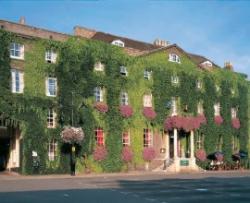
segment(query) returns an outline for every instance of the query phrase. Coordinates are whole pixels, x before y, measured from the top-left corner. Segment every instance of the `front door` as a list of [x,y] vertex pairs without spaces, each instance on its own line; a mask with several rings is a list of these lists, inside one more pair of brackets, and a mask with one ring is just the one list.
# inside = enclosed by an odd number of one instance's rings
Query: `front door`
[[172,160],[174,157],[174,137],[173,132],[170,132],[169,135],[169,156]]

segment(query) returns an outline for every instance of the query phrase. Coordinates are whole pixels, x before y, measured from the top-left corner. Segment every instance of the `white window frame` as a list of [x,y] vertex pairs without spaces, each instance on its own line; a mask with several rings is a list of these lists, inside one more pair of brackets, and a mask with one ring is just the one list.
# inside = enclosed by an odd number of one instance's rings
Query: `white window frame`
[[203,115],[204,113],[203,103],[202,102],[198,102],[197,108],[197,112],[199,115]]
[[172,62],[181,63],[180,57],[176,54],[172,53],[170,53],[169,56],[169,61]]
[[[46,96],[55,97],[57,96],[57,78],[53,77],[49,77],[47,78],[46,79]],[[52,92],[50,88],[52,88],[52,84],[50,84],[50,81],[54,81],[54,90],[55,94],[51,94],[51,92]]]
[[197,80],[196,86],[197,84],[197,89],[202,89],[203,85],[202,81],[201,80]]
[[197,134],[196,147],[197,151],[199,149],[203,149],[204,143],[204,135],[199,133]]
[[24,45],[17,43],[14,42],[10,44],[10,58],[15,59],[19,59],[23,60],[24,58]]
[[11,87],[12,93],[23,93],[24,87],[24,72],[20,70],[16,69],[12,68],[14,69],[11,69]]
[[49,142],[48,147],[48,157],[49,161],[54,161],[57,155],[57,149],[58,145],[55,139],[53,139]]
[[233,107],[232,109],[231,107],[231,117],[232,119],[237,118],[237,109]]
[[[128,131],[124,131],[122,134],[122,142],[123,146],[130,146],[130,132]],[[128,137],[125,137],[125,133],[126,135]]]
[[172,77],[171,75],[171,83],[174,84],[178,84],[179,82],[179,77],[177,75],[173,75]]
[[121,47],[125,47],[125,43],[122,41],[118,39],[117,40],[113,40],[111,44],[117,46]]
[[104,71],[105,65],[104,64],[100,62],[96,62],[94,65],[94,70],[97,71]]
[[220,109],[221,111],[220,103],[216,103],[215,105],[214,103],[214,116],[220,116]]
[[121,105],[128,105],[129,104],[128,99],[128,93],[126,92],[122,92],[121,95]]
[[[152,130],[148,128],[144,128],[143,131],[143,145],[145,148],[153,146],[153,137]],[[147,139],[145,138],[148,137]]]
[[56,63],[57,56],[57,52],[56,54],[53,50],[47,50],[45,53],[45,61],[49,63]]
[[171,106],[172,114],[170,115],[174,116],[178,115],[178,106],[177,108],[178,104],[178,98],[176,97],[172,97]]
[[144,70],[144,78],[148,80],[150,80],[151,79],[152,71],[146,70]]
[[120,66],[120,74],[125,75],[123,76],[128,76],[128,74],[127,67],[123,66]]
[[56,113],[53,108],[49,108],[47,114],[47,128],[56,128]]
[[144,94],[143,99],[143,106],[146,107],[152,107],[152,101],[153,97],[152,94]]
[[94,90],[95,101],[98,102],[103,102],[104,90],[103,88],[99,87],[95,87]]

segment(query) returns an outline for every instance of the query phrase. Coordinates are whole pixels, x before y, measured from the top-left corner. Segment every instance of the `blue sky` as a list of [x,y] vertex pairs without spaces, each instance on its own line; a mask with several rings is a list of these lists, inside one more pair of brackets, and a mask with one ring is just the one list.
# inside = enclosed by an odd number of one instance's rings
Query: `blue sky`
[[38,0],[34,1],[10,0],[0,0],[0,19],[12,21],[18,21],[20,16],[25,16],[27,24],[40,27],[67,33],[72,33],[74,25],[79,25],[90,28],[148,42],[153,42],[154,39],[159,38],[164,39],[177,44],[187,51],[205,56],[223,67],[224,61],[230,61],[234,64],[235,71],[245,73],[250,75],[250,1],[236,0],[205,0],[187,1],[147,0],[63,0]]

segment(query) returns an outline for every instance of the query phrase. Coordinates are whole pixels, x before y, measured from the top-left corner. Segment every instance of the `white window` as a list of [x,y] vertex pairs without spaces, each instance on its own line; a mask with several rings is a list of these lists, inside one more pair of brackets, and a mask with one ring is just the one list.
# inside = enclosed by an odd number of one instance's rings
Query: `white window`
[[152,107],[152,94],[147,94],[143,96],[143,106],[146,107]]
[[11,80],[12,80],[11,84],[11,88],[13,93],[23,93],[24,85],[24,75],[23,71],[22,71],[15,69],[11,69]]
[[148,80],[150,80],[152,73],[152,71],[146,70],[144,70],[144,78]]
[[197,80],[196,86],[197,84],[197,89],[202,89],[202,81],[201,80]]
[[105,68],[104,64],[100,63],[102,62],[97,62],[96,64],[95,62],[94,69],[96,71],[104,71],[104,66]]
[[130,144],[130,133],[127,131],[126,131],[122,133],[122,142],[123,146],[129,146]]
[[237,109],[235,108],[231,108],[231,116],[232,118],[236,118],[237,116]]
[[52,109],[54,108],[49,108],[47,114],[47,127],[50,128],[55,128],[56,126],[56,114],[54,110]]
[[220,103],[216,103],[214,106],[214,116],[219,116],[220,114]]
[[103,102],[103,94],[104,90],[100,87],[95,87],[94,91],[95,101],[98,102]]
[[169,61],[174,62],[180,63],[180,57],[177,55],[172,53],[170,54],[169,55]]
[[202,115],[204,112],[203,106],[202,102],[198,102],[197,111],[198,114]]
[[47,61],[49,63],[56,63],[57,55],[56,53],[51,50],[47,50],[49,51],[46,51],[45,56],[45,61]]
[[46,95],[49,96],[55,97],[57,93],[57,79],[55,78],[50,77],[46,79]]
[[143,137],[143,141],[144,147],[151,147],[153,143],[152,144],[153,139],[152,138],[152,134],[150,129],[144,129]]
[[125,47],[125,43],[123,41],[119,40],[114,40],[114,42],[113,40],[111,44],[114,45],[121,47]]
[[172,107],[172,116],[178,115],[177,114],[177,99],[178,98],[174,97],[172,99],[171,105],[172,105],[171,109]]
[[175,76],[171,76],[171,80],[172,84],[178,84],[179,83],[179,79],[178,76],[174,75]]
[[121,75],[128,76],[127,68],[124,66],[120,66],[120,71]]
[[23,45],[16,43],[11,43],[10,46],[10,58],[19,59],[24,59],[24,45]]
[[196,142],[196,148],[199,149],[203,149],[204,139],[204,138],[203,134],[199,134],[198,132]]
[[239,142],[240,138],[239,140],[239,135],[233,135],[232,143],[232,147],[233,153],[238,153],[240,148],[240,140]]
[[126,92],[122,92],[121,95],[121,105],[128,105],[128,93]]
[[49,161],[54,161],[56,156],[57,148],[57,143],[55,139],[52,139],[50,143],[49,141],[48,155]]

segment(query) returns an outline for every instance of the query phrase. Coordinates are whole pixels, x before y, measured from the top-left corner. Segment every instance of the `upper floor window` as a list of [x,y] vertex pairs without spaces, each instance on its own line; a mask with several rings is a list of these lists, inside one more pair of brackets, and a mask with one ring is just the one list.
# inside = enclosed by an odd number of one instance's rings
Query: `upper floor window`
[[49,141],[49,147],[48,145],[49,149],[48,147],[48,153],[49,161],[54,161],[56,157],[57,147],[57,143],[55,139],[52,139],[50,143]]
[[150,129],[144,129],[143,137],[143,141],[144,147],[151,147],[152,145],[152,134]]
[[103,102],[103,98],[104,92],[103,88],[99,87],[95,87],[94,91],[95,101],[98,102]]
[[220,103],[216,103],[215,105],[214,103],[214,116],[219,116],[220,114]]
[[10,46],[10,58],[19,59],[24,59],[24,45],[17,43],[11,43]]
[[147,94],[143,96],[143,106],[146,107],[152,107],[152,94]]
[[57,93],[57,79],[52,77],[50,77],[46,79],[46,94],[47,96],[51,96],[55,97]]
[[104,146],[104,133],[102,128],[99,128],[95,129],[95,135],[96,145],[100,146]]
[[56,126],[56,114],[54,110],[52,109],[54,108],[49,108],[47,114],[47,127],[50,128],[55,128]]
[[22,71],[15,69],[11,69],[11,88],[13,93],[23,93],[24,85],[24,75],[23,71]]
[[122,41],[118,39],[118,40],[111,41],[113,42],[111,44],[121,47],[125,47],[125,43]]
[[177,109],[177,98],[175,97],[173,97],[171,103],[172,112],[172,116],[174,116],[178,114]]
[[49,63],[56,63],[57,55],[54,51],[50,50],[49,50],[45,52],[45,61],[47,61]]
[[104,67],[105,67],[103,63],[99,62],[96,62],[94,66],[94,70],[97,71],[104,71]]
[[197,85],[197,89],[202,89],[202,81],[201,80],[197,80],[196,87]]
[[197,111],[198,114],[202,115],[204,112],[203,106],[202,102],[198,102]]
[[180,63],[181,61],[180,62],[180,57],[176,54],[171,53],[170,55],[169,53],[169,61],[174,62]]
[[127,131],[126,131],[122,133],[122,142],[123,146],[129,146],[130,144],[130,133]]
[[127,76],[128,74],[127,68],[124,66],[120,66],[120,71],[121,75]]
[[128,105],[128,93],[126,92],[122,92],[121,95],[121,105]]
[[174,84],[178,84],[179,83],[179,79],[178,76],[174,75],[172,76],[171,77],[171,83]]
[[237,109],[235,108],[231,108],[231,116],[232,118],[236,118],[237,116]]
[[152,71],[146,70],[144,70],[144,78],[148,80],[150,80],[152,73]]

